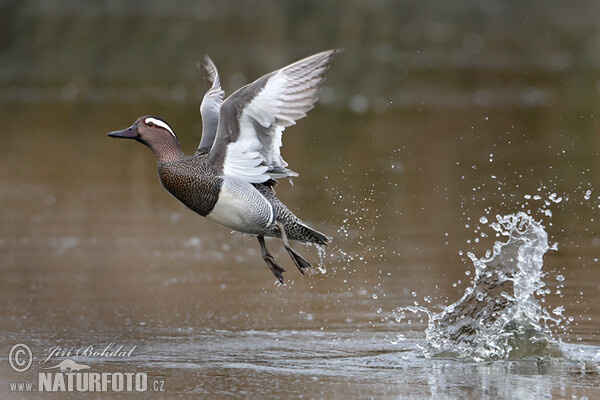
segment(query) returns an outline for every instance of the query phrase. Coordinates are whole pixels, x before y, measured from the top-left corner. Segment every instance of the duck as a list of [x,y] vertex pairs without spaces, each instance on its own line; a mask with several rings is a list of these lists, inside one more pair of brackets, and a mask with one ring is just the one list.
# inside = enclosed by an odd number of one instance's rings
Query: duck
[[156,160],[159,180],[165,190],[195,213],[225,228],[256,237],[259,243],[262,258],[280,284],[284,284],[283,269],[266,247],[265,237],[278,238],[302,275],[312,265],[290,245],[290,240],[306,244],[327,245],[333,239],[310,227],[285,206],[276,195],[275,186],[281,179],[298,177],[297,173],[289,169],[281,155],[282,137],[284,130],[306,115],[314,107],[332,59],[339,50],[333,49],[315,54],[267,74],[235,91],[226,100],[215,63],[207,56],[200,66],[207,72],[207,79],[211,86],[204,96],[200,106],[202,122],[202,135],[197,151],[192,155],[185,155],[175,132],[164,119],[150,115],[140,117],[128,128],[108,133],[108,137],[134,140],[151,148]]

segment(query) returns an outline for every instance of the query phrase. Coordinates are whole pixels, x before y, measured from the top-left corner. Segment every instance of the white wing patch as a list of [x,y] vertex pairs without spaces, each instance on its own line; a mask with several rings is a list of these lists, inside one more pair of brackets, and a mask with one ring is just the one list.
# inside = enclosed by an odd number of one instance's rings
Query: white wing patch
[[177,137],[169,125],[165,122],[161,120],[155,118],[149,117],[143,121],[147,124],[151,123],[155,125],[163,128],[169,131],[173,136],[173,137]]
[[[294,119],[290,118],[285,112],[286,107],[294,107],[299,106],[286,92],[286,85],[290,84],[288,77],[281,70],[271,77],[264,88],[247,106],[243,111],[240,117],[240,140],[253,143],[257,150],[263,158],[263,162],[272,169],[278,167],[283,171],[288,165],[281,156],[280,149],[282,145],[282,134],[285,128],[296,123]],[[255,122],[263,128],[262,132],[256,132]],[[299,119],[306,115],[305,111],[296,118]],[[289,170],[291,176],[298,176]],[[262,136],[262,143],[258,136]]]
[[261,183],[266,181],[270,178],[267,172],[269,168],[265,165],[261,165],[264,161],[256,147],[256,141],[248,140],[238,140],[227,147],[223,169],[224,175],[237,177],[251,183]]
[[[243,105],[241,113],[232,115],[221,115],[221,118],[238,118],[237,137],[227,144],[223,162],[223,171],[225,175],[235,176],[252,183],[262,183],[269,179],[298,176],[296,173],[287,169],[287,164],[281,156],[282,134],[285,128],[294,124],[311,110],[318,99],[318,93],[331,59],[336,50],[320,53],[299,61],[272,73],[264,84],[260,84],[260,79],[233,94],[225,101],[232,105],[254,91],[257,91],[250,101]],[[228,109],[236,110],[235,106]],[[239,92],[245,94],[236,96]]]

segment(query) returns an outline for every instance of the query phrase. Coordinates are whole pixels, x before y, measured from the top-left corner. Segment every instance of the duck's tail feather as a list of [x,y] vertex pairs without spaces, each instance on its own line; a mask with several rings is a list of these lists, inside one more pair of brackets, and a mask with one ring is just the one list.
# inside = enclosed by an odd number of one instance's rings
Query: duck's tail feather
[[331,238],[320,232],[308,226],[303,223],[297,223],[289,230],[292,232],[288,233],[291,239],[296,240],[305,243],[312,243],[320,245],[327,245],[331,242]]

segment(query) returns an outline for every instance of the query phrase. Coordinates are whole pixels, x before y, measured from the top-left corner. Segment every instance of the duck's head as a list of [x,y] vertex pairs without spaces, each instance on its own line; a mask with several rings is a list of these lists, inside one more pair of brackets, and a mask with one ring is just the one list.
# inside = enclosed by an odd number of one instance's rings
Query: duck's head
[[146,145],[152,149],[158,160],[165,160],[181,154],[181,148],[178,139],[170,126],[163,120],[157,117],[151,116],[144,116],[137,119],[133,125],[126,129],[118,131],[110,132],[107,136],[118,138],[133,139]]

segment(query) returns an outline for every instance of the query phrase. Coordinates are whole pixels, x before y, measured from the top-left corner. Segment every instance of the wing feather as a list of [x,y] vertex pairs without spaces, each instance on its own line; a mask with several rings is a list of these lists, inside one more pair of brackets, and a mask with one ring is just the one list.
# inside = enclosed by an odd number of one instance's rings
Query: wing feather
[[329,50],[306,58],[264,76],[233,93],[221,106],[217,136],[208,158],[222,174],[236,176],[253,183],[261,183],[271,179],[298,176],[295,172],[287,169],[287,164],[281,156],[282,134],[286,127],[293,125],[313,108],[331,60],[338,50]]
[[225,94],[221,87],[218,71],[213,61],[206,54],[204,63],[198,65],[208,73],[206,78],[212,85],[203,98],[200,108],[200,112],[202,117],[203,126],[202,135],[198,150],[212,147],[217,132],[220,110]]

